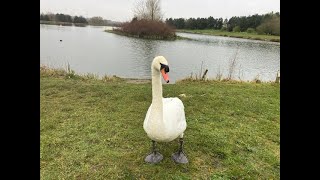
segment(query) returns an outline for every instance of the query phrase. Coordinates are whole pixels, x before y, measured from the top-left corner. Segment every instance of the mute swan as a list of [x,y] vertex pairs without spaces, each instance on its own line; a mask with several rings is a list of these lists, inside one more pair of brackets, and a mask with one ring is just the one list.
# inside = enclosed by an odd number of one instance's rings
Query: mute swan
[[162,56],[158,56],[154,58],[151,66],[152,76],[152,102],[146,114],[145,121],[144,119],[143,127],[148,136],[152,141],[152,151],[145,159],[146,162],[153,163],[157,163],[161,161],[164,157],[156,150],[155,143],[158,142],[169,142],[179,137],[180,147],[178,151],[171,156],[173,160],[178,163],[188,163],[188,159],[183,151],[183,134],[187,126],[185,117],[184,106],[181,100],[177,97],[171,98],[163,98],[162,93],[162,88],[160,72],[167,83],[169,82],[168,71],[169,73],[169,68],[167,60]]

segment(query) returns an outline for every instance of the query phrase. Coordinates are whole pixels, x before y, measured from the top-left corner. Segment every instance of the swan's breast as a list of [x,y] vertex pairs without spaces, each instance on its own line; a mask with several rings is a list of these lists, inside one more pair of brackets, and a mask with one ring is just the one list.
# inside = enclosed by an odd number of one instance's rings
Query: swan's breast
[[162,141],[167,142],[171,141],[176,138],[184,132],[187,126],[185,117],[184,106],[182,102],[179,98],[163,98],[163,120],[156,120],[154,115],[151,119],[151,115],[154,109],[151,104],[147,112],[143,125],[144,129],[147,133],[150,138],[156,141]]

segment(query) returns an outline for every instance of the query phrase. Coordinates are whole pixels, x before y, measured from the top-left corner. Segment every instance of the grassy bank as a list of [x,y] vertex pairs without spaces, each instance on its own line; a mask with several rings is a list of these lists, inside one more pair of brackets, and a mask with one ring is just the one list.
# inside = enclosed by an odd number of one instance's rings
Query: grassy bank
[[178,29],[175,31],[180,32],[190,33],[199,34],[211,35],[220,36],[231,37],[248,39],[259,40],[276,42],[280,42],[280,36],[268,35],[260,35],[255,33],[239,32],[231,32],[216,30],[192,30],[182,29]]
[[177,35],[173,37],[167,38],[164,39],[163,37],[159,36],[144,36],[134,35],[127,33],[119,31],[113,30],[105,30],[105,32],[113,33],[119,35],[130,37],[138,38],[147,39],[162,40],[170,40],[168,41],[175,40],[182,40],[180,39],[190,40],[190,38],[189,38],[178,36]]
[[265,83],[252,83],[183,81],[179,83],[164,85],[163,93],[164,97],[172,97],[186,94],[181,99],[185,106],[186,117],[188,125],[185,135],[185,150],[189,159],[189,165],[177,165],[170,158],[171,154],[178,149],[178,141],[167,143],[158,143],[160,151],[165,157],[160,164],[154,165],[146,164],[143,159],[150,151],[151,143],[142,127],[144,118],[151,101],[151,82],[139,84],[127,83],[121,79],[117,78],[98,80],[90,76],[84,77],[76,76],[73,72],[55,71],[44,68],[40,72],[40,173],[41,179],[203,179],[279,179],[280,169],[280,135],[279,84]]

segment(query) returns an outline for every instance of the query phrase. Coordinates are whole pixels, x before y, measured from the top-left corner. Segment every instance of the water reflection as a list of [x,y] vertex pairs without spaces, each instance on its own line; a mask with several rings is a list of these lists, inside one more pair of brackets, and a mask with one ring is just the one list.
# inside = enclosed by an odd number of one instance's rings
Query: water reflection
[[143,39],[143,40],[135,38],[131,38],[128,43],[131,47],[130,50],[134,57],[138,57],[139,58],[134,58],[132,59],[133,65],[132,64],[133,69],[134,69],[139,72],[141,76],[148,77],[149,77],[151,73],[151,69],[150,67],[153,59],[158,53],[159,45],[157,41]]

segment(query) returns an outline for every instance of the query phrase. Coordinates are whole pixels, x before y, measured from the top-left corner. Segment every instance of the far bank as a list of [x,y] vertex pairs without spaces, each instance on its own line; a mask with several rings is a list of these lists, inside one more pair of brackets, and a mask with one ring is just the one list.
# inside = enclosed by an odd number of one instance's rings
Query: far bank
[[206,29],[204,30],[194,29],[196,30],[184,29],[177,29],[176,32],[190,33],[195,34],[200,34],[218,36],[223,36],[228,37],[241,38],[248,39],[265,41],[278,42],[280,43],[280,36],[270,35],[262,35],[254,33],[240,32],[232,32],[217,30]]

